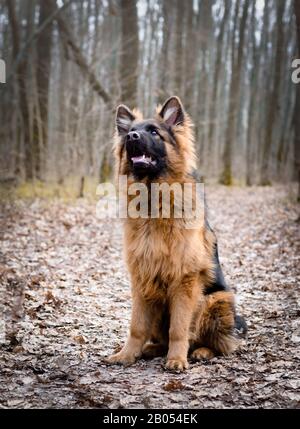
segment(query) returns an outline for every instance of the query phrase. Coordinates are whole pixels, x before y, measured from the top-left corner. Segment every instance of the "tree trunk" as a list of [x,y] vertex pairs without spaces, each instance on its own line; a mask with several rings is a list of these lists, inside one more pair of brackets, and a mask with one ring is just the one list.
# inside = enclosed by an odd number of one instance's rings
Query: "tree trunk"
[[[290,103],[293,98],[293,94],[297,91],[294,91],[295,87],[289,74],[286,74],[283,70],[282,75],[282,85],[280,97],[281,109],[281,113],[278,122],[278,144],[276,154],[276,172],[278,176],[283,177],[285,174],[285,154],[289,146],[289,134],[293,126],[293,121],[291,124],[291,120],[293,116],[292,112],[294,112],[294,103]],[[294,37],[295,35],[295,27],[291,25],[289,26],[285,26],[284,33],[284,51],[283,62],[288,65],[291,59],[291,53],[289,47],[290,41],[296,41]],[[292,2],[288,8],[287,13],[291,21],[294,19],[294,5]]]
[[248,111],[247,139],[246,142],[246,185],[251,187],[253,180],[252,181],[253,170],[253,152],[254,148],[252,147],[253,143],[253,138],[252,140],[253,133],[255,112],[255,108],[257,92],[257,78],[259,71],[259,58],[258,51],[256,43],[255,30],[255,22],[256,0],[254,0],[252,7],[251,22],[250,32],[252,45],[252,68],[250,78],[250,86],[251,90],[249,95],[250,99]]
[[261,178],[260,185],[270,185],[270,167],[269,169],[271,147],[274,140],[274,135],[273,130],[275,126],[275,122],[278,116],[280,107],[279,104],[279,99],[281,84],[281,76],[284,41],[283,24],[283,16],[286,3],[281,0],[277,0],[276,19],[277,37],[274,70],[274,77],[271,86],[271,94],[268,109],[265,137],[263,145],[263,149],[261,171]]
[[237,58],[235,54],[235,42],[234,44],[235,34],[233,34],[232,59],[232,72],[229,95],[229,101],[228,118],[225,139],[225,145],[223,157],[223,171],[220,178],[220,183],[227,185],[231,185],[233,180],[232,175],[232,150],[236,133],[236,119],[238,111],[240,92],[240,87],[242,67],[244,44],[246,29],[246,24],[250,0],[245,0],[243,10],[239,31],[239,38]]
[[[25,161],[25,179],[31,180],[33,177],[33,167],[31,146],[30,131],[29,106],[26,83],[27,69],[27,63],[25,59],[19,62],[16,72],[17,74],[17,80],[20,108],[22,120],[23,139],[24,143]],[[16,14],[15,4],[15,0],[7,0],[6,2],[8,10],[8,15],[12,33],[13,53],[14,58],[16,61],[21,49],[20,40],[20,32]],[[17,173],[19,173],[19,165]]]
[[198,85],[197,104],[197,116],[201,125],[199,128],[200,132],[197,136],[199,140],[199,153],[201,173],[205,176],[207,175],[210,164],[210,162],[206,156],[211,156],[207,154],[208,122],[209,110],[208,106],[210,102],[210,89],[209,85],[210,63],[210,53],[212,49],[213,22],[212,15],[212,8],[213,4],[211,0],[198,0],[199,13],[198,18],[199,18],[198,25],[200,29],[198,42],[199,44],[199,55],[200,59],[199,66],[199,71],[200,77]]
[[181,0],[176,0],[176,12],[175,35],[175,64],[174,89],[176,94],[181,98],[183,94],[183,39],[184,19],[185,3]]
[[196,35],[195,22],[194,15],[193,0],[187,0],[186,5],[186,15],[187,15],[185,23],[186,28],[185,31],[186,37],[185,50],[184,54],[185,58],[184,78],[185,82],[185,98],[184,100],[186,109],[190,115],[192,114],[194,103],[194,81],[196,69],[196,63],[195,59],[197,54],[197,44],[195,43]]
[[221,25],[219,34],[217,39],[217,43],[216,60],[214,72],[213,85],[212,95],[210,105],[210,112],[209,117],[210,121],[208,141],[210,146],[213,147],[215,138],[216,121],[217,103],[218,92],[220,76],[222,65],[223,42],[225,30],[228,20],[230,9],[230,0],[224,0],[224,14]]
[[137,101],[138,66],[139,44],[138,26],[137,7],[136,0],[123,0],[120,2],[121,10],[121,49],[120,66],[121,88],[121,102],[128,105],[131,108],[136,107]]
[[[40,35],[37,41],[37,68],[36,72],[37,92],[37,96],[38,106],[35,118],[33,142],[33,146],[36,178],[41,179],[44,174],[45,168],[45,152],[47,147],[48,137],[48,100],[50,79],[51,63],[52,33],[52,23],[50,23]],[[40,0],[39,3],[40,10],[39,19],[39,27],[44,23],[47,18],[52,14],[52,4],[47,0]],[[42,131],[40,136],[39,129]]]
[[169,66],[170,57],[169,53],[170,43],[170,37],[171,19],[170,10],[165,0],[162,0],[163,27],[163,38],[161,54],[160,56],[161,58],[160,65],[161,63],[159,83],[158,92],[159,90],[158,97],[158,102],[163,104],[168,95],[168,91],[169,71],[170,67]]

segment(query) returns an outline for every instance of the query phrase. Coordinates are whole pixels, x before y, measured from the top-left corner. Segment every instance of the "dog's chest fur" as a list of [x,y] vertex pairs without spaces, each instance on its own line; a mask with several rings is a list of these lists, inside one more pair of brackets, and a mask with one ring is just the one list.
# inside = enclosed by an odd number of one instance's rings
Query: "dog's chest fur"
[[163,289],[167,289],[170,284],[175,282],[179,283],[185,276],[197,271],[208,269],[210,265],[204,241],[204,230],[188,230],[182,227],[180,221],[167,219],[145,219],[129,220],[125,224],[125,250],[127,262],[131,276],[135,278],[135,284],[140,284],[143,289],[149,291],[159,288],[161,293]]

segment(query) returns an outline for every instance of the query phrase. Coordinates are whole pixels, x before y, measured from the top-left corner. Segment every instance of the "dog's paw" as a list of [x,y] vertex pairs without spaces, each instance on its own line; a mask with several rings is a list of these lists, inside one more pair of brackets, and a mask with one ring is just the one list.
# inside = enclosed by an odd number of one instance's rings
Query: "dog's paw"
[[205,347],[201,347],[197,349],[191,354],[191,358],[194,360],[198,360],[199,361],[203,359],[208,360],[212,359],[215,355],[213,351],[210,349]]
[[182,358],[179,358],[175,359],[168,359],[165,368],[172,371],[183,371],[186,369],[188,369],[189,365],[187,361],[187,359]]
[[117,353],[113,355],[112,355],[106,359],[105,358],[106,363],[111,364],[118,364],[122,365],[127,366],[134,364],[136,360],[135,356],[121,351]]

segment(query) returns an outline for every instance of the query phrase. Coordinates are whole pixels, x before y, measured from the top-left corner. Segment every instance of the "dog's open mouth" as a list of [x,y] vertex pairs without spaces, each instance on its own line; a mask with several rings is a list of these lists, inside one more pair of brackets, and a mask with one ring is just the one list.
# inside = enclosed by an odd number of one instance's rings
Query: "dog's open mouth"
[[153,165],[154,167],[156,164],[156,160],[152,159],[152,157],[148,155],[143,154],[143,155],[131,157],[131,162],[132,160],[133,165],[138,165],[149,166]]

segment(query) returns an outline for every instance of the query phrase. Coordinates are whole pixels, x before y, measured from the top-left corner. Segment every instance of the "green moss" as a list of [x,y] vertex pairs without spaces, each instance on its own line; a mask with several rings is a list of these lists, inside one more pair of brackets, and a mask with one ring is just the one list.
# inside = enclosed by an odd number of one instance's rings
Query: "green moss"
[[232,186],[233,184],[233,179],[232,175],[231,170],[230,168],[225,168],[223,172],[220,179],[220,183],[226,186]]
[[262,186],[272,186],[272,184],[270,180],[268,179],[263,179],[260,184]]
[[102,182],[106,182],[111,177],[112,173],[112,168],[111,164],[105,155],[100,170],[100,181]]
[[[28,182],[24,182],[15,186],[8,187],[3,185],[0,186],[0,198],[5,200],[10,199],[33,199],[37,198],[42,199],[51,199],[58,198],[67,201],[71,201],[77,199],[79,195],[80,187],[81,177],[68,177],[63,180],[63,183],[58,183],[54,181],[44,182],[37,180]],[[98,180],[93,177],[85,177],[83,194],[85,199],[86,198],[90,200],[97,200],[96,191]]]

